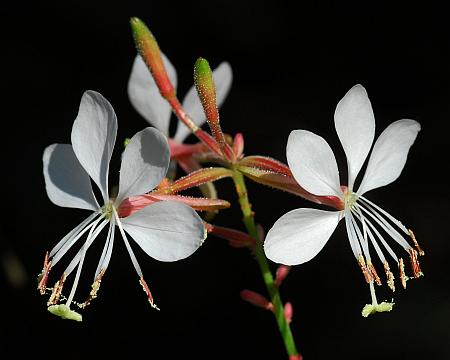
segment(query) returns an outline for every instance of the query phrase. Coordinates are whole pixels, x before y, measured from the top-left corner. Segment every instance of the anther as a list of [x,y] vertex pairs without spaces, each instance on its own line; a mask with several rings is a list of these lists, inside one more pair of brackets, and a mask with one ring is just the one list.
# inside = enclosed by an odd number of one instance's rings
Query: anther
[[394,292],[395,292],[395,289],[394,276],[390,269],[389,265],[387,261],[385,261],[384,264],[384,269],[386,274],[388,287]]
[[367,263],[367,267],[371,276],[374,280],[379,287],[382,283],[380,278],[377,273],[375,268],[371,262],[370,261]]
[[409,234],[413,242],[416,249],[420,256],[423,256],[425,254],[418,243],[417,239],[416,239],[415,235],[411,229],[408,229]]
[[46,286],[48,279],[48,275],[50,271],[51,267],[51,261],[48,260],[48,252],[46,252],[43,269],[41,273],[38,278],[38,291],[39,289],[41,295],[44,295],[46,291]]
[[139,282],[141,285],[148,298],[148,300],[151,306],[156,309],[159,310],[160,310],[157,306],[153,301],[153,297],[150,291],[148,286],[143,277],[141,277],[139,281]]
[[83,309],[90,305],[91,301],[97,297],[97,293],[99,289],[101,284],[102,278],[105,272],[105,269],[102,269],[94,282],[91,286],[91,290],[88,299],[79,305],[79,307]]
[[47,303],[48,306],[57,304],[57,303],[59,299],[60,298],[64,283],[66,279],[66,275],[64,272],[60,280],[56,282],[56,283],[53,288],[52,292]]
[[417,278],[423,275],[422,271],[421,271],[419,262],[417,256],[418,252],[414,249],[410,248],[408,251],[410,255],[410,259],[412,271],[415,278]]
[[369,283],[374,280],[373,279],[371,274],[366,264],[363,256],[361,255],[360,255],[357,260],[360,267],[363,273],[365,279],[367,283]]
[[406,289],[406,283],[408,279],[408,278],[405,274],[404,263],[402,258],[400,258],[399,261],[399,271],[401,283],[404,289]]

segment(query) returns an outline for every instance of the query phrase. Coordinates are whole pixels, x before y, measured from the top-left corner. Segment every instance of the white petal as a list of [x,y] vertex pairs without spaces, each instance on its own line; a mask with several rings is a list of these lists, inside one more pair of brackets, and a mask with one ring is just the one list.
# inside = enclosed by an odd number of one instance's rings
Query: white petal
[[70,144],[54,144],[49,146],[44,150],[43,159],[43,170],[47,194],[51,201],[56,205],[65,207],[97,210],[99,206],[94,196],[89,176],[79,162]]
[[168,169],[170,158],[170,151],[166,137],[157,129],[148,127],[134,135],[123,152],[119,184],[119,193],[116,200],[117,205],[127,197],[146,193],[153,189],[159,184],[166,174]]
[[369,152],[373,142],[375,130],[375,122],[371,104],[366,92],[365,88],[360,85],[355,85],[346,94],[337,105],[334,117],[336,130],[339,137],[347,158],[348,168],[348,188],[352,190],[354,182]]
[[172,201],[163,201],[148,206],[126,218],[121,219],[123,227],[145,252],[153,258],[162,261],[176,261],[187,257],[197,250],[204,239],[204,226],[202,220],[193,209],[183,203]]
[[[157,128],[168,136],[171,113],[171,108],[165,99],[161,96],[158,88],[149,70],[140,55],[137,55],[133,64],[132,70],[128,84],[128,95],[132,104],[139,114],[146,119],[149,123]],[[177,85],[177,75],[175,69],[166,56],[162,53],[162,58],[169,78],[175,89]]]
[[388,126],[379,137],[376,142],[372,151],[364,177],[358,190],[358,194],[362,195],[369,190],[389,184],[398,178],[406,162],[407,156],[410,148],[414,142],[421,127],[419,123],[413,120],[403,119],[395,122]]
[[265,255],[271,260],[277,263],[288,265],[296,265],[304,263],[315,257],[325,245],[339,222],[341,214],[336,211],[326,211],[315,209],[301,208],[289,212],[276,221],[276,222],[267,234],[264,244]]
[[336,161],[333,152],[326,141],[321,137],[311,132],[304,130],[294,130],[289,135],[286,154],[288,163],[295,179],[304,189],[311,193],[316,195],[327,196],[331,195],[336,196],[341,196],[342,192],[340,188],[339,175]]
[[73,149],[79,161],[86,171],[99,187],[102,193],[105,202],[109,199],[108,192],[108,179],[109,163],[114,146],[117,132],[117,119],[114,111],[110,103],[100,94],[94,91],[86,91],[82,97],[78,114],[73,124],[71,138]]
[[[216,88],[216,98],[217,106],[220,108],[226,97],[230,89],[232,82],[232,69],[228,62],[222,62],[213,72],[213,78]],[[202,106],[196,91],[195,86],[192,86],[186,95],[183,101],[183,109],[190,115],[192,119],[199,127],[207,120]],[[183,142],[190,133],[190,129],[180,121],[178,122],[176,133],[174,139],[179,142]]]

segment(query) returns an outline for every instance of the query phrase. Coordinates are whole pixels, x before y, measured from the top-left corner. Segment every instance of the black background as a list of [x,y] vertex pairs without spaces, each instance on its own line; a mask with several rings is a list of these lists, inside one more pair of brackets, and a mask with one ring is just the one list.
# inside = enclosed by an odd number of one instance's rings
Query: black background
[[[345,169],[345,159],[334,129],[333,115],[336,104],[351,86],[359,82],[366,87],[375,112],[377,135],[392,121],[402,118],[416,119],[423,125],[401,177],[391,185],[371,192],[368,196],[414,230],[427,253],[421,262],[425,277],[408,283],[408,289],[396,291],[394,312],[363,318],[360,314],[363,305],[369,301],[369,293],[352,254],[342,223],[317,258],[293,269],[282,288],[283,298],[294,303],[293,331],[299,349],[306,359],[450,359],[450,295],[447,268],[449,251],[448,134],[450,117],[449,102],[449,9],[437,3],[396,5],[329,2],[298,6],[281,0],[265,4],[258,1],[199,1],[194,3],[128,2],[122,5],[81,1],[76,3],[16,4],[2,5],[2,57],[5,62],[2,73],[2,200],[1,249],[4,258],[13,252],[23,264],[27,280],[18,287],[9,282],[5,272],[0,273],[2,306],[0,343],[1,358],[17,357],[82,359],[118,356],[130,358],[239,358],[280,359],[287,358],[272,315],[239,300],[239,291],[245,288],[265,292],[257,267],[247,250],[233,250],[224,241],[211,237],[191,258],[175,263],[158,263],[136,248],[137,255],[161,311],[150,309],[122,242],[117,240],[112,260],[98,297],[84,315],[83,323],[64,321],[46,312],[45,300],[35,289],[45,252],[87,215],[81,210],[58,208],[46,196],[42,172],[42,152],[49,143],[67,143],[83,90],[98,90],[112,103],[119,120],[118,142],[147,126],[127,99],[126,87],[135,52],[128,22],[130,16],[138,16],[146,22],[177,69],[181,99],[192,83],[192,66],[198,55],[207,58],[213,67],[227,59],[235,70],[232,90],[221,111],[222,128],[229,133],[243,132],[246,142],[246,154],[270,155],[285,162],[285,143],[292,129],[307,129],[325,137],[335,151],[341,169]],[[267,230],[287,210],[311,205],[302,199],[249,182],[250,197],[258,220]],[[243,230],[231,183],[225,179],[217,184],[221,197],[233,201],[233,207],[220,213],[215,223]],[[101,243],[87,259],[79,294],[88,292]],[[378,298],[390,300],[391,294],[384,286],[378,290]],[[117,174],[120,160],[116,149],[111,174]],[[63,268],[53,269],[53,282]]]

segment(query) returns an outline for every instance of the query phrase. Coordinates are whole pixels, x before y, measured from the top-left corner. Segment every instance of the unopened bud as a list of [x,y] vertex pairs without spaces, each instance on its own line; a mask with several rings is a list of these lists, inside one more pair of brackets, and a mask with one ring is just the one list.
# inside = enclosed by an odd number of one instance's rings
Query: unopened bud
[[162,59],[160,50],[156,40],[146,25],[137,17],[130,18],[130,23],[136,47],[139,53],[149,69],[161,94],[165,99],[169,99],[175,97],[175,90],[168,76]]
[[293,315],[293,308],[291,303],[289,302],[287,302],[284,306],[284,315],[288,324],[291,323]]
[[280,286],[289,273],[290,271],[290,266],[284,265],[280,265],[277,270],[276,273],[275,285],[278,287]]
[[273,311],[274,307],[272,303],[270,301],[260,294],[250,290],[242,290],[240,293],[241,298],[246,301],[258,307],[271,311]]
[[234,154],[230,147],[226,142],[225,137],[220,126],[216,95],[216,90],[211,69],[207,60],[202,58],[198,58],[194,67],[194,80],[197,92],[203,107],[207,120],[213,136],[219,145],[221,150],[228,160],[234,160]]

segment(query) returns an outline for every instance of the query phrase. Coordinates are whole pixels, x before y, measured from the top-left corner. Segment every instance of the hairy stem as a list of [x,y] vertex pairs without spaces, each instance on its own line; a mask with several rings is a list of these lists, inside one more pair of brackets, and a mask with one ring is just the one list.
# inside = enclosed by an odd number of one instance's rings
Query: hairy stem
[[[274,278],[270,270],[268,261],[264,253],[262,240],[258,242],[254,249],[255,258],[258,264],[272,303],[274,307],[273,312],[276,319],[281,336],[282,336],[287,353],[292,358],[299,356],[289,324],[285,318],[283,305],[278,288],[275,284]],[[243,221],[249,234],[255,239],[259,239],[255,221],[249,200],[244,178],[242,174],[237,169],[234,173],[233,178],[243,216]]]

